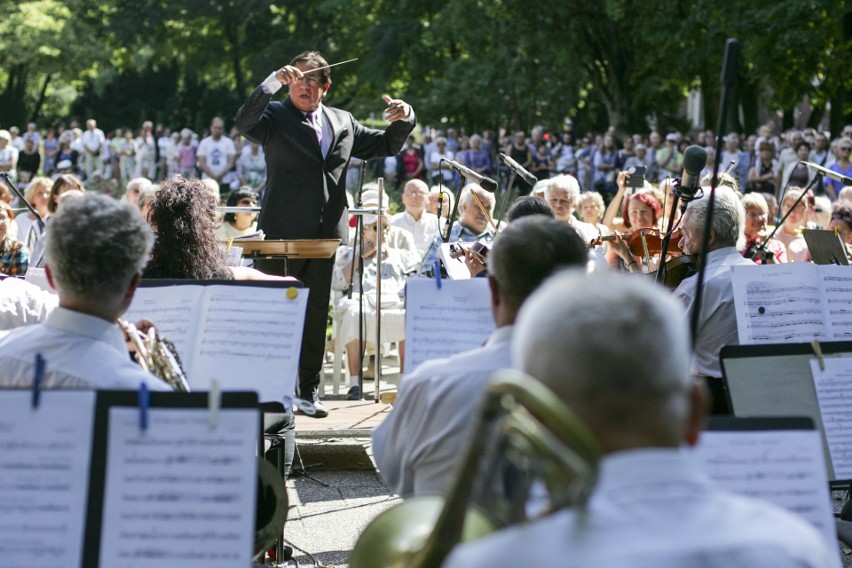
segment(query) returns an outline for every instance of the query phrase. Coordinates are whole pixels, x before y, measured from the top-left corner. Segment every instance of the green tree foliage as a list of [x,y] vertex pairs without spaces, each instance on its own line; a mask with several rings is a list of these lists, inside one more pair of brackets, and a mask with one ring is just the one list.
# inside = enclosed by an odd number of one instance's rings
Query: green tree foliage
[[757,126],[759,106],[790,112],[806,96],[818,113],[831,104],[833,121],[842,125],[852,108],[850,77],[843,67],[850,53],[852,22],[847,0],[781,0],[760,4],[744,0],[601,0],[554,0],[542,5],[519,0],[321,0],[307,3],[291,0],[41,0],[30,2],[0,0],[6,16],[0,27],[0,123],[23,123],[32,116],[44,116],[46,123],[67,117],[99,116],[104,127],[135,126],[144,118],[199,129],[214,115],[232,117],[244,97],[267,75],[303,49],[319,49],[332,62],[358,57],[358,62],[335,68],[329,103],[347,108],[361,118],[380,117],[383,93],[405,98],[415,106],[422,123],[455,125],[471,131],[487,128],[528,129],[535,124],[556,125],[569,116],[583,128],[602,130],[611,124],[625,131],[686,126],[678,118],[686,94],[695,87],[704,91],[705,123],[714,128],[718,112],[719,74],[725,39],[736,36],[742,44],[740,75],[733,99],[743,112],[731,114],[729,128],[752,130]]

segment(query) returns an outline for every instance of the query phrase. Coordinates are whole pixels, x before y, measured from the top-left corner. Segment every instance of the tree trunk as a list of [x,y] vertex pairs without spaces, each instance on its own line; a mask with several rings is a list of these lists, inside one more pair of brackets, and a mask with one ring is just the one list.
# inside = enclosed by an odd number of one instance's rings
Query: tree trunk
[[42,86],[40,90],[39,96],[34,107],[32,111],[31,116],[28,122],[36,122],[39,114],[46,98],[46,93],[47,89],[53,75],[49,73],[45,77]]

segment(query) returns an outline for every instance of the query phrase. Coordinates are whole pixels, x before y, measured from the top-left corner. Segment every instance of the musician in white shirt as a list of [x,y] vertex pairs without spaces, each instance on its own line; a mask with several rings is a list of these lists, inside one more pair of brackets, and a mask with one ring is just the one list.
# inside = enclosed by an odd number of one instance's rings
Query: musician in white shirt
[[406,182],[402,195],[402,201],[406,211],[398,213],[391,218],[391,224],[407,231],[414,236],[414,244],[421,258],[425,255],[435,237],[439,237],[439,225],[437,216],[425,210],[429,196],[429,189],[426,183],[418,179],[413,179]]

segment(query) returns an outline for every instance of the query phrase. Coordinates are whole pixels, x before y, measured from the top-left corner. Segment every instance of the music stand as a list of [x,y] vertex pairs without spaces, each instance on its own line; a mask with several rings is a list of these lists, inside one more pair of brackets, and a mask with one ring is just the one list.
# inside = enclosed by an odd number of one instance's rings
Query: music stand
[[332,258],[340,244],[340,239],[298,239],[296,240],[243,240],[235,241],[243,250],[242,257],[249,260],[267,259],[284,260],[285,273],[288,269],[287,263],[289,259]]
[[844,245],[840,238],[833,230],[803,229],[803,235],[808,246],[812,261],[816,264],[850,265]]

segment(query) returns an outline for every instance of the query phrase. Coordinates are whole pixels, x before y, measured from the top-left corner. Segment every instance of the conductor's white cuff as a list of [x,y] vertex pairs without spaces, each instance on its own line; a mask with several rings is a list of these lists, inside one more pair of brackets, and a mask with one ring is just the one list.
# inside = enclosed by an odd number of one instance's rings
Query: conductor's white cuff
[[276,77],[276,72],[272,72],[261,84],[261,86],[265,92],[271,95],[275,94],[283,85]]

